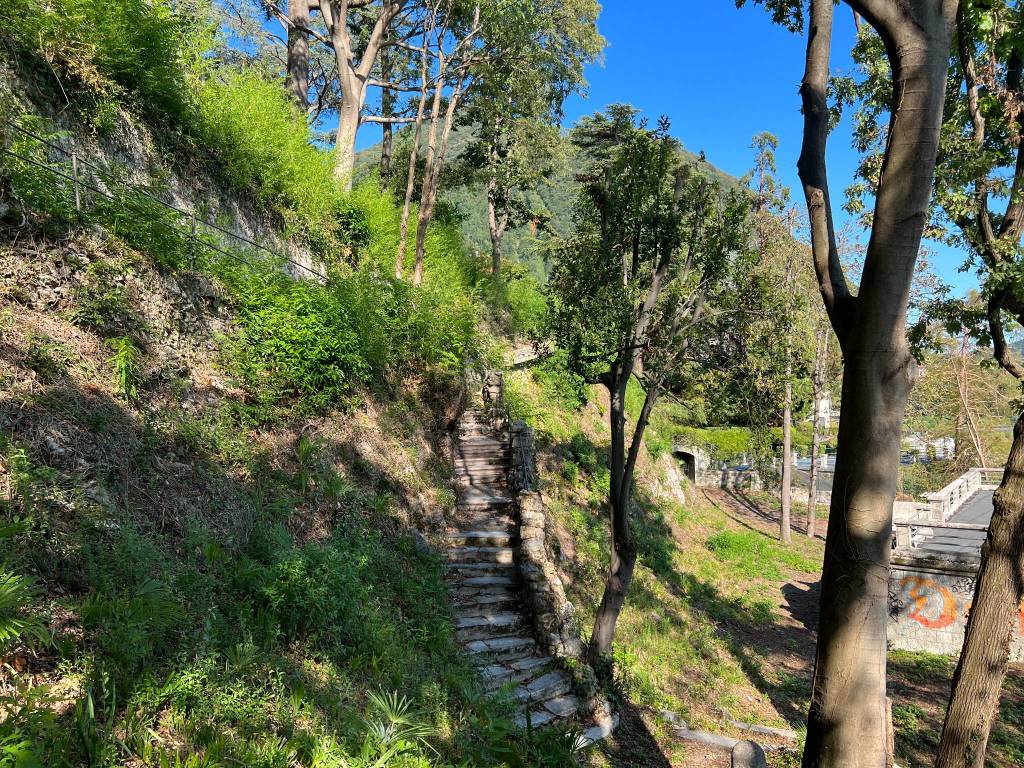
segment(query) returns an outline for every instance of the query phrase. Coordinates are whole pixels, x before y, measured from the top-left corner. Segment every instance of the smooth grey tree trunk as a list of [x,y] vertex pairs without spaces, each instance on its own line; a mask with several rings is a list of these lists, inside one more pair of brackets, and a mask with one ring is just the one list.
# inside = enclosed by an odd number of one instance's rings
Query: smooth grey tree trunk
[[803,768],[883,768],[889,761],[886,679],[888,581],[893,504],[898,476],[901,423],[916,370],[906,339],[906,313],[914,267],[927,218],[941,123],[956,0],[847,0],[876,30],[883,40],[893,72],[892,117],[877,191],[872,230],[857,297],[849,292],[838,256],[828,194],[825,154],[828,126],[827,92],[833,0],[812,0],[806,76],[802,87],[806,131],[799,169],[810,216],[815,262],[821,292],[842,347],[845,362],[835,478],[825,550],[818,639]]
[[291,25],[288,30],[287,41],[286,88],[305,113],[309,103],[309,44],[308,33],[304,30],[310,26],[309,0],[289,0],[288,14]]

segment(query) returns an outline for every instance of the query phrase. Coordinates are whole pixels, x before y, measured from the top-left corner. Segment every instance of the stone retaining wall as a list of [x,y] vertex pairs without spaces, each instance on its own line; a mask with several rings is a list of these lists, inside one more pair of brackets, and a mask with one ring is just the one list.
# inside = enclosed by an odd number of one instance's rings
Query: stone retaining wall
[[511,460],[510,487],[516,502],[519,525],[519,563],[524,585],[524,600],[532,618],[538,640],[548,653],[562,661],[573,676],[579,694],[590,714],[599,720],[611,717],[607,700],[599,695],[595,672],[585,661],[585,648],[581,638],[573,604],[568,600],[548,543],[552,537],[541,494],[537,488],[537,474],[535,460],[535,444],[532,429],[521,420],[510,424]]
[[[905,650],[957,655],[961,652],[968,613],[973,599],[978,566],[977,559],[957,560],[934,557],[914,557],[894,555],[889,580],[889,612],[888,639],[890,647]],[[1024,604],[1016,623],[1010,654],[1011,661],[1024,662]]]

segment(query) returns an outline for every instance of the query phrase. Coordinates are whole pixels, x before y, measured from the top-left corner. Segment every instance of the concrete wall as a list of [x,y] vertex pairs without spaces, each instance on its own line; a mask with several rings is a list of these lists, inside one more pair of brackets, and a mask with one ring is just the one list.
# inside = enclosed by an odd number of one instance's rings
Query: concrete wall
[[[913,558],[894,555],[889,582],[889,614],[888,637],[890,648],[955,655],[961,652],[967,617],[974,596],[977,562],[944,560],[933,558]],[[1024,604],[1016,622],[1010,657],[1012,662],[1024,662]]]
[[700,487],[711,487],[731,489],[753,490],[757,491],[762,490],[763,486],[759,474],[754,470],[739,470],[725,469],[721,470],[709,469],[698,471],[696,477],[696,485]]

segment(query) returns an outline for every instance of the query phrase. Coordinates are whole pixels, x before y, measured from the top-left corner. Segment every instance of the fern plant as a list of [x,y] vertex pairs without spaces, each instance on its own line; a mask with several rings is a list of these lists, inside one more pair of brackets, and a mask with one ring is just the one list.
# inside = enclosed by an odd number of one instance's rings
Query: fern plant
[[27,614],[27,609],[32,601],[34,594],[31,580],[26,577],[5,571],[0,571],[0,651],[6,651],[17,642],[34,640],[44,644],[48,637],[44,624],[38,617]]
[[112,338],[107,341],[114,353],[107,361],[114,366],[117,390],[120,395],[128,399],[134,399],[138,392],[138,384],[141,371],[141,364],[142,352],[128,336]]

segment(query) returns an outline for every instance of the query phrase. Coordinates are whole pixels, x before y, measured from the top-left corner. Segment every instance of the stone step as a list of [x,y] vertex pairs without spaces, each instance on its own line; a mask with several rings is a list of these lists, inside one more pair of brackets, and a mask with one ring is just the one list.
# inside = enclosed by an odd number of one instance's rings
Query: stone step
[[[578,716],[580,703],[576,696],[570,694],[557,697],[529,709],[530,723],[533,728],[551,726],[559,722],[570,720]],[[581,741],[588,746],[611,732],[607,727],[587,729],[586,735],[581,737]],[[520,713],[515,719],[516,725],[521,728],[527,728],[527,719],[525,713]]]
[[553,670],[516,689],[515,695],[520,701],[532,704],[540,703],[552,698],[571,693],[573,689],[572,679],[563,670]]
[[476,640],[466,643],[466,649],[470,654],[479,655],[494,661],[503,661],[509,659],[517,659],[522,658],[526,655],[535,655],[538,649],[535,640],[531,637],[520,635],[504,636],[482,640]]
[[452,602],[456,611],[464,610],[478,612],[484,610],[503,611],[520,610],[520,599],[517,591],[508,589],[480,592],[469,591],[459,594],[452,594]]
[[486,465],[486,466],[462,468],[463,467],[456,467],[454,472],[455,476],[462,480],[477,478],[489,482],[496,479],[503,480],[507,479],[510,473],[510,468],[505,466]]
[[509,547],[464,546],[465,547],[453,547],[448,549],[446,554],[448,559],[460,563],[481,563],[510,564],[514,562],[515,550]]
[[532,655],[518,661],[488,664],[480,671],[486,690],[493,691],[511,683],[523,683],[544,674],[553,661],[550,657]]
[[520,713],[515,717],[514,722],[517,727],[521,729],[525,729],[529,726],[535,728],[546,726],[556,719],[555,716],[546,710],[540,709],[530,711],[529,722],[525,713]]
[[460,437],[455,452],[456,456],[465,455],[470,452],[486,451],[496,454],[507,454],[512,452],[509,444],[499,436],[488,434],[480,434],[478,435],[465,435]]
[[509,469],[508,462],[499,462],[487,460],[482,460],[469,463],[457,461],[455,463],[455,470],[457,473],[470,474],[481,472],[498,472],[507,473]]
[[506,528],[496,529],[489,529],[483,528],[479,530],[464,530],[448,533],[446,537],[450,545],[457,546],[506,547],[511,545],[516,538],[515,534]]
[[509,496],[481,489],[477,487],[469,487],[462,490],[459,496],[458,505],[464,508],[486,509],[511,505],[513,500]]
[[453,457],[453,461],[457,463],[479,463],[481,462],[511,464],[511,453],[506,450],[500,450],[488,447],[484,447],[474,448],[464,446],[457,451]]
[[475,489],[493,496],[508,497],[510,492],[508,480],[502,478],[498,478],[490,480],[484,479],[457,477],[456,485],[459,489],[463,489],[463,492]]
[[516,589],[520,585],[517,572],[509,571],[504,574],[478,574],[466,576],[459,574],[446,574],[446,578],[452,583],[451,589],[457,591],[470,590],[483,587]]
[[504,511],[480,508],[476,509],[457,509],[452,516],[450,526],[455,532],[482,529],[488,529],[509,534],[515,538],[517,530],[515,522],[505,506]]
[[490,612],[477,607],[467,608],[465,613],[457,613],[455,623],[457,630],[463,630],[489,628],[493,630],[500,629],[505,630],[499,635],[507,635],[523,623],[523,617],[519,612],[507,611]]
[[464,580],[484,576],[517,576],[519,572],[518,567],[514,562],[505,563],[497,562],[448,562],[445,567],[445,578],[451,580],[455,579]]
[[579,712],[580,702],[577,696],[571,693],[566,693],[546,700],[542,703],[540,708],[546,710],[559,718],[568,718],[575,717]]

